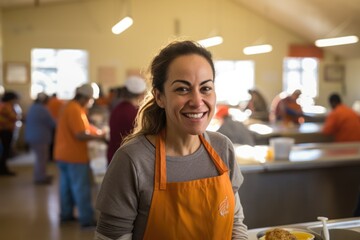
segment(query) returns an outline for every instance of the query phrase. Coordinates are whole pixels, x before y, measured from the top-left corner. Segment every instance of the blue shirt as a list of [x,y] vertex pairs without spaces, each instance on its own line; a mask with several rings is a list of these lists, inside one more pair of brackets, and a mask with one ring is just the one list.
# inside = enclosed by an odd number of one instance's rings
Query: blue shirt
[[52,133],[56,125],[56,124],[50,113],[47,108],[43,104],[39,103],[34,103],[29,109],[26,117],[25,126],[25,141],[28,143],[35,143],[40,144],[38,143],[44,144],[48,143],[50,144],[52,140]]

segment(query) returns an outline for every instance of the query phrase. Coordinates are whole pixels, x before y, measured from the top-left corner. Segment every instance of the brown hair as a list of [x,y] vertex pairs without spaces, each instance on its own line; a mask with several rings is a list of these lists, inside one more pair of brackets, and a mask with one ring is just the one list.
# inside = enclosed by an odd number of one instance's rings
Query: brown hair
[[168,70],[171,63],[177,58],[181,56],[195,54],[199,55],[205,58],[211,66],[214,76],[216,75],[211,53],[206,49],[196,42],[187,40],[185,41],[173,41],[160,51],[154,58],[150,66],[149,73],[150,71],[150,78],[152,89],[145,98],[139,109],[135,122],[135,126],[133,132],[126,137],[123,142],[126,142],[140,135],[152,135],[157,134],[166,126],[166,117],[165,110],[157,105],[155,98],[155,89],[162,93],[164,92],[164,84],[167,79]]

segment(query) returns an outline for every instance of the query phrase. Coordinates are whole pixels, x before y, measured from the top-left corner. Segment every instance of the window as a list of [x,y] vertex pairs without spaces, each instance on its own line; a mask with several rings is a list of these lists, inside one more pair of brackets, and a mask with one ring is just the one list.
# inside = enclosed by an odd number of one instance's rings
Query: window
[[303,97],[314,98],[318,96],[318,60],[315,58],[285,58],[284,62],[283,83],[283,91],[284,91],[290,94],[297,89],[301,89]]
[[70,99],[74,97],[76,87],[84,83],[88,82],[88,54],[85,50],[67,49],[33,49],[31,53],[31,72],[32,76],[31,91],[31,96],[34,100],[39,92],[44,92],[50,95],[54,93],[61,99]]
[[216,73],[215,84],[217,96],[217,102],[220,103],[233,105],[237,105],[244,101],[249,100],[250,97],[248,93],[248,90],[254,87],[254,61],[240,61],[220,60],[214,62],[215,66]]

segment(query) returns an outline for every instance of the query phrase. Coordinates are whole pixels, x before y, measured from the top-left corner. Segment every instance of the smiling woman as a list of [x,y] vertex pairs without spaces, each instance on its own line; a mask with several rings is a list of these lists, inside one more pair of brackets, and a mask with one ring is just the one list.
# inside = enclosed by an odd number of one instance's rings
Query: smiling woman
[[[128,136],[124,143],[116,152],[104,178],[97,202],[97,209],[101,212],[95,238],[128,239],[247,239],[247,228],[243,222],[244,216],[240,202],[238,191],[243,179],[235,159],[233,145],[228,138],[218,133],[206,131],[215,109],[216,97],[214,83],[215,70],[210,52],[193,41],[177,41],[171,43],[159,52],[152,62],[150,67],[152,89],[139,110],[134,132]],[[209,204],[203,204],[205,200]]]

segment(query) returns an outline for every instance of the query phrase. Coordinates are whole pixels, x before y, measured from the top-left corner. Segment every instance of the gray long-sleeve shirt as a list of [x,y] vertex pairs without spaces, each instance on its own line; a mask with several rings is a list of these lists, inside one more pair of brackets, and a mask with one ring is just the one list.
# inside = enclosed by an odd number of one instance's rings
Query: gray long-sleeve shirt
[[[148,215],[150,209],[153,190],[154,169],[155,161],[155,147],[143,136],[135,139],[123,146],[116,152],[104,178],[97,200],[96,207],[100,212],[96,235],[95,239],[119,239],[121,237],[130,236],[126,239],[142,239],[146,227]],[[247,239],[247,227],[243,222],[244,216],[238,195],[238,191],[244,179],[236,162],[233,146],[230,140],[221,134],[212,132],[206,132],[204,136],[211,144],[230,170],[230,178],[235,196],[236,202],[233,231],[233,239]],[[218,176],[219,174],[213,162],[207,152],[203,145],[197,151],[190,155],[178,157],[166,156],[167,170],[167,182],[178,182],[211,177]]]

